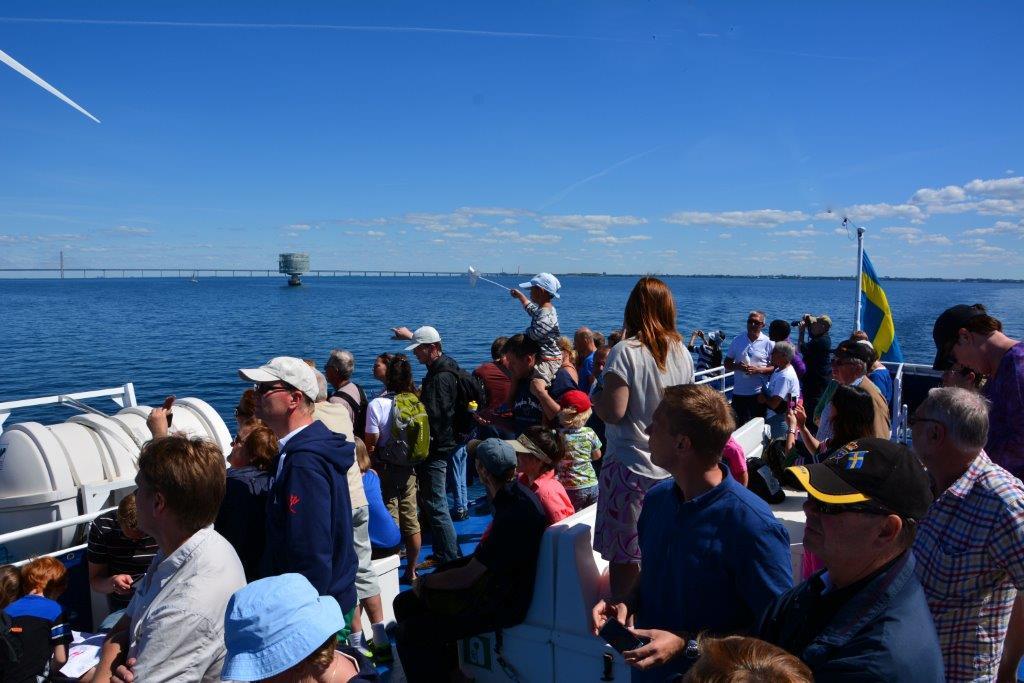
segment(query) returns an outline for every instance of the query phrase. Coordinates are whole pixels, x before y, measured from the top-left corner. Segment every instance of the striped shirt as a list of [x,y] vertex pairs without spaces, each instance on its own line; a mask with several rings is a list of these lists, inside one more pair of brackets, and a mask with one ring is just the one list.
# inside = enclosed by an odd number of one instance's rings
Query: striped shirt
[[557,312],[553,306],[542,307],[532,302],[524,308],[532,319],[531,325],[526,330],[526,335],[538,343],[540,347],[540,356],[545,359],[561,359],[561,351],[558,344],[560,333]]
[[1009,620],[1017,590],[1024,587],[1024,484],[996,464],[982,451],[963,475],[934,501],[918,530],[913,549],[917,560],[917,573],[926,594],[942,649],[947,681],[994,681],[999,666]]
[[[146,572],[158,550],[157,542],[147,535],[136,541],[125,536],[117,520],[116,509],[95,518],[90,527],[87,548],[87,559],[90,563],[107,565],[108,575],[129,574],[134,582],[138,582]],[[109,594],[108,599],[112,608],[120,609],[127,606],[132,594],[124,596]]]

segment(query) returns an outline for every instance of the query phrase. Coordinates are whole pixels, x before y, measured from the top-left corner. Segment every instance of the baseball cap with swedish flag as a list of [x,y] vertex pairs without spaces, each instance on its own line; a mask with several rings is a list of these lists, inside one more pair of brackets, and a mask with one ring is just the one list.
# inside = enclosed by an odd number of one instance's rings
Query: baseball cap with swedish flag
[[821,463],[786,468],[788,472],[810,496],[824,503],[838,506],[874,503],[902,517],[921,521],[933,500],[929,477],[915,454],[907,447],[884,439],[865,438],[848,443]]

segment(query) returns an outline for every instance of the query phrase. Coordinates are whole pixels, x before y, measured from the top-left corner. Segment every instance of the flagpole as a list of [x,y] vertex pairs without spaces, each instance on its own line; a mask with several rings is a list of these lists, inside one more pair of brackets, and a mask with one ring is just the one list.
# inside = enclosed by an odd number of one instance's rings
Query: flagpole
[[863,256],[864,250],[863,245],[865,229],[861,227],[857,227],[857,254],[856,277],[856,293],[854,331],[860,330],[862,321],[861,295],[863,267]]

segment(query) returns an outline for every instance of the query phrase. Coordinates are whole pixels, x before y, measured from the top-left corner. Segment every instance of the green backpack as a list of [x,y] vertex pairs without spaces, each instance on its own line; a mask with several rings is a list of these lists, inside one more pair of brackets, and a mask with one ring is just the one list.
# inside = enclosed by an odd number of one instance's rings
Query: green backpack
[[430,442],[430,433],[428,417],[424,405],[414,393],[406,392],[394,396],[391,411],[391,422],[390,437],[387,443],[378,451],[377,456],[382,462],[404,466],[412,466],[424,461],[429,454]]

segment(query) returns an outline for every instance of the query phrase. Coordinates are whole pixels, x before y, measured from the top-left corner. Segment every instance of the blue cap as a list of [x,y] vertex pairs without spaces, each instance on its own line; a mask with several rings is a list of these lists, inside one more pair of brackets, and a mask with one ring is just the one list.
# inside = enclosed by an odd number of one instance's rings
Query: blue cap
[[518,463],[516,453],[510,444],[503,440],[495,438],[490,438],[469,443],[474,451],[475,457],[488,472],[495,476],[501,476],[510,469],[517,467]]
[[529,282],[517,285],[522,288],[527,288],[533,286],[537,286],[553,295],[556,299],[561,296],[557,293],[561,286],[559,280],[553,275],[549,273],[539,273],[532,278]]
[[272,677],[298,664],[344,627],[344,616],[336,600],[330,596],[321,596],[304,576],[292,573],[258,580],[238,590],[229,600],[226,611],[224,635],[227,652],[220,679],[227,681],[254,681]]

